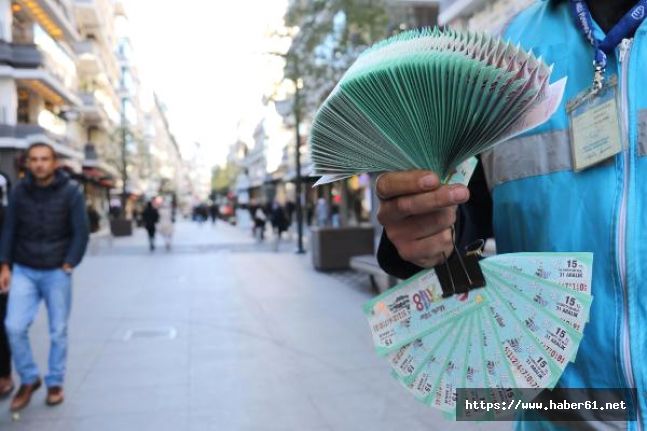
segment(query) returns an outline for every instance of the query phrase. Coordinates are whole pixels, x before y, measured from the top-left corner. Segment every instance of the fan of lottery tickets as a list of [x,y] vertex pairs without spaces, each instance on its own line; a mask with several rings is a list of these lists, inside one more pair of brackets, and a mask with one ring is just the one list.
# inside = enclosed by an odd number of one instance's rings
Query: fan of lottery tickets
[[[569,362],[574,360],[588,319],[591,302],[592,253],[516,253],[498,255],[479,261],[487,286],[444,298],[442,287],[434,270],[426,270],[368,302],[364,307],[370,326],[377,353],[385,358],[392,367],[394,376],[419,400],[446,413],[450,417],[456,417],[457,411],[456,388],[487,388],[486,401],[506,402],[515,397],[515,388],[545,389],[554,387]],[[487,419],[506,412],[460,410],[460,414],[476,419]],[[481,390],[475,397],[484,398]]]

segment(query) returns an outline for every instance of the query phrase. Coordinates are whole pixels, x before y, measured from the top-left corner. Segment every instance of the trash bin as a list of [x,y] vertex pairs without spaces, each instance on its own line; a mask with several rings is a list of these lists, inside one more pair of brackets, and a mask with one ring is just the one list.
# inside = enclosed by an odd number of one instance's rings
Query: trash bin
[[350,258],[357,255],[374,254],[374,228],[371,226],[368,227],[342,227],[338,228],[324,227],[316,227],[312,229],[310,238],[311,244],[311,252],[313,267],[319,271],[350,269]]
[[110,227],[112,235],[116,237],[131,236],[133,232],[132,220],[123,218],[114,218],[110,220]]

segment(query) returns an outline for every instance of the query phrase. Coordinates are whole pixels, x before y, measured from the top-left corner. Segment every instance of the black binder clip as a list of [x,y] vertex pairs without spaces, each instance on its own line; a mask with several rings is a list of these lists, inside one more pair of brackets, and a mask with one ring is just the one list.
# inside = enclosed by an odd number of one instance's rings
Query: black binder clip
[[479,261],[482,256],[482,251],[486,241],[480,240],[466,247],[466,253],[461,254],[457,248],[453,237],[454,232],[452,230],[452,239],[454,252],[449,259],[445,256],[445,261],[434,268],[443,290],[443,297],[448,297],[457,294],[462,294],[466,293],[470,290],[483,287],[486,285],[485,279],[480,267]]

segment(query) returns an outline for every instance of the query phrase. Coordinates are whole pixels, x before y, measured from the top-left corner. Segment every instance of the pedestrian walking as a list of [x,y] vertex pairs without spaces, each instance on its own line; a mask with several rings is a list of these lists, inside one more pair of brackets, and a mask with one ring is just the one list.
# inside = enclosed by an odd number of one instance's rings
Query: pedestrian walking
[[286,203],[285,207],[285,211],[288,221],[288,228],[292,223],[294,219],[294,214],[296,209],[296,205],[294,201],[290,200],[289,199]]
[[142,217],[145,228],[148,234],[149,244],[149,248],[151,251],[155,251],[155,246],[156,226],[159,221],[159,214],[158,210],[154,207],[152,199],[147,204],[143,212]]
[[335,203],[332,204],[331,209],[331,219],[332,227],[337,228],[341,227],[341,219],[340,208],[339,204],[335,202]]
[[314,215],[314,206],[312,202],[308,202],[306,206],[306,222],[308,227],[312,226]]
[[270,217],[270,221],[274,232],[276,236],[275,241],[274,247],[275,251],[277,250],[281,239],[282,234],[288,229],[289,223],[286,213],[284,209],[278,201],[274,201],[271,208]]
[[87,208],[87,213],[89,224],[90,233],[94,233],[99,231],[100,225],[100,215],[92,204],[89,204]]
[[260,241],[264,241],[264,236],[267,217],[261,205],[260,205],[255,208],[254,213],[254,234],[256,238]]
[[0,288],[9,295],[5,325],[13,357],[13,362],[22,384],[11,402],[11,410],[16,412],[28,405],[33,394],[41,385],[38,367],[34,361],[28,335],[28,331],[37,314],[39,303],[43,300],[47,309],[50,335],[49,370],[44,381],[48,389],[46,403],[53,406],[62,403],[64,399],[63,388],[67,355],[67,329],[71,306],[72,276],[73,269],[81,262],[88,242],[88,222],[83,195],[78,184],[70,180],[67,174],[57,168],[57,157],[52,147],[45,144],[33,144],[27,151],[28,174],[13,190],[5,216],[0,244]]
[[159,211],[159,227],[160,233],[164,239],[165,247],[167,251],[171,249],[172,245],[172,240],[174,232],[174,223],[173,210],[169,204],[164,203]]
[[[14,383],[11,374],[11,356],[9,342],[6,332],[4,323],[6,316],[8,297],[7,292],[0,291],[0,400],[10,396],[14,389]],[[0,203],[0,227],[4,219],[5,208]],[[4,201],[4,192],[0,189],[0,202]]]
[[219,208],[216,202],[213,202],[209,207],[209,214],[211,219],[212,225],[216,225],[215,224],[219,215]]
[[330,218],[329,205],[324,197],[318,199],[316,207],[316,214],[317,224],[319,227],[323,227],[328,226]]

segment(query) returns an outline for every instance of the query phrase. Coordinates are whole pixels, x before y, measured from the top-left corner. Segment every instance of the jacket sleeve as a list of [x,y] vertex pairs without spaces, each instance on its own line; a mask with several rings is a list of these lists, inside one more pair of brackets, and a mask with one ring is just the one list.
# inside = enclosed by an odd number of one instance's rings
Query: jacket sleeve
[[74,267],[78,265],[81,261],[85,252],[89,238],[89,227],[83,194],[79,190],[75,188],[71,201],[71,207],[69,213],[71,230],[72,234],[72,239],[64,262]]
[[2,231],[0,239],[0,263],[12,264],[13,258],[13,247],[16,224],[15,198],[16,190],[15,188],[10,195],[9,202],[4,214],[4,220],[2,226]]
[[[463,250],[467,246],[479,239],[486,239],[493,236],[492,221],[492,202],[480,161],[471,180],[468,187],[470,191],[470,201],[458,207],[457,221],[455,225],[456,243],[459,250]],[[383,229],[377,255],[378,263],[385,272],[400,279],[406,279],[424,269],[401,258],[396,249]]]

